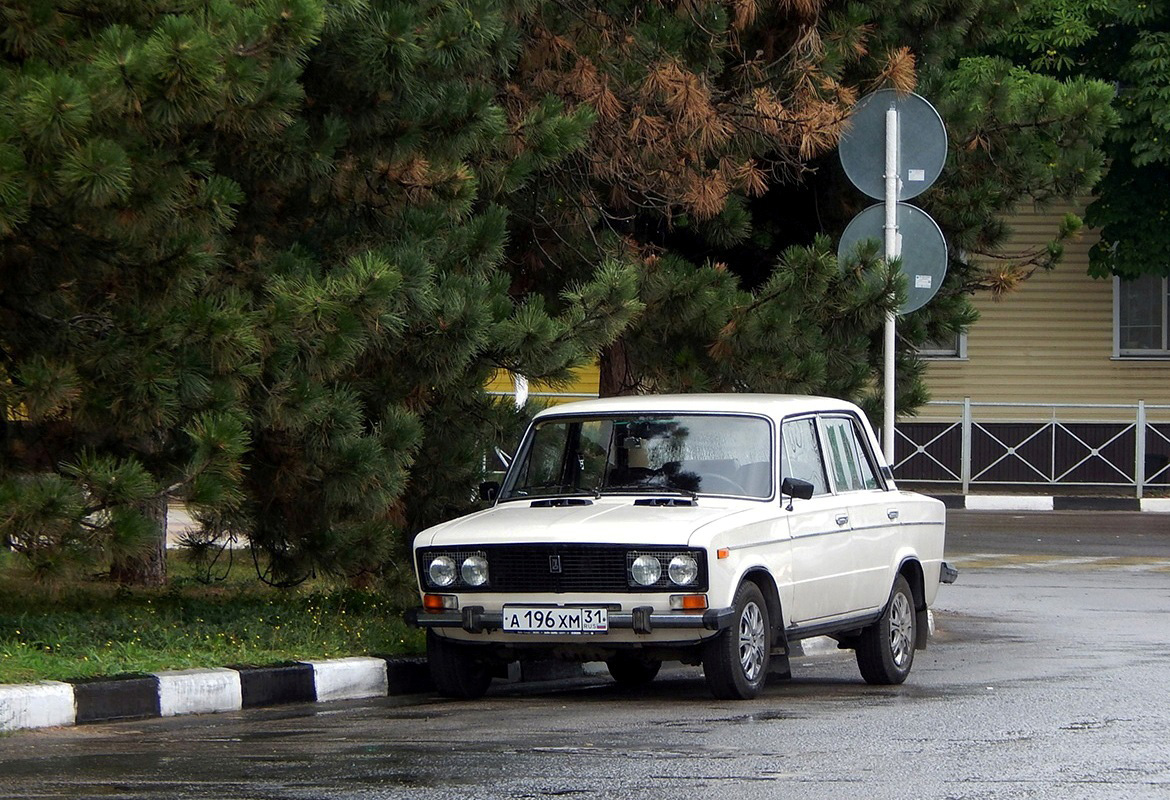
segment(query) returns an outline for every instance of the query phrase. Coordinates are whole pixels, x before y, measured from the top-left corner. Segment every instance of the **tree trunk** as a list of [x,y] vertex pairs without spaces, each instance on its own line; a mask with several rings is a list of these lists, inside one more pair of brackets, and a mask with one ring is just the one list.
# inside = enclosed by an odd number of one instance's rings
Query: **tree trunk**
[[145,516],[156,524],[156,535],[148,552],[143,557],[115,561],[111,566],[110,575],[112,580],[120,584],[140,586],[163,586],[167,583],[166,560],[167,513],[167,502],[165,498],[161,498],[146,505],[142,510]]
[[602,351],[599,362],[599,397],[607,397],[637,394],[638,382],[632,372],[624,342],[619,339]]

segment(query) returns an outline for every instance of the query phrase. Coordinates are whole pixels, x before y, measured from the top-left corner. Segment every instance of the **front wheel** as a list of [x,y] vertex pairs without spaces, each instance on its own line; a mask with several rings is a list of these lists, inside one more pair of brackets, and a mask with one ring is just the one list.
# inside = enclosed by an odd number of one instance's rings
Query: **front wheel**
[[475,648],[440,636],[433,631],[427,630],[427,657],[431,675],[437,690],[443,696],[461,699],[476,699],[484,695],[492,679],[490,666],[481,659],[476,657]]
[[889,601],[881,618],[862,631],[856,649],[856,656],[859,669],[866,683],[878,685],[901,684],[909,674],[914,658],[917,628],[915,604],[909,585],[904,577],[900,575],[895,580]]
[[703,658],[704,671],[709,689],[718,699],[750,699],[756,696],[765,683],[769,663],[771,638],[767,605],[756,583],[746,582],[741,584],[735,595],[734,613],[731,627],[712,638],[705,646]]

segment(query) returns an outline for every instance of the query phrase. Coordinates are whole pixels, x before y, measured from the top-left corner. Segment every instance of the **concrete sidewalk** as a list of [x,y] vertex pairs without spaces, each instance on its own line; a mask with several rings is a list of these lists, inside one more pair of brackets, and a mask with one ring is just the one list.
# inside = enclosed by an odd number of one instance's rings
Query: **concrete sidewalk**
[[920,492],[943,501],[948,508],[976,511],[1037,511],[1139,512],[1170,513],[1170,498],[1142,498],[1105,496],[1005,494],[947,494]]

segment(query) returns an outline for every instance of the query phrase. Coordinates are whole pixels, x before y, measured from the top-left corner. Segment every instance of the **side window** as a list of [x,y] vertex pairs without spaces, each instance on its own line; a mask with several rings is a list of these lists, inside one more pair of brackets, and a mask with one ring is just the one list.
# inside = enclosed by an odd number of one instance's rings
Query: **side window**
[[838,491],[855,491],[880,488],[872,467],[858,438],[854,422],[850,418],[832,417],[823,419],[830,464]]
[[784,421],[782,428],[782,443],[781,466],[783,476],[806,480],[814,485],[814,495],[827,494],[828,487],[821,450],[816,434],[815,420],[811,418]]

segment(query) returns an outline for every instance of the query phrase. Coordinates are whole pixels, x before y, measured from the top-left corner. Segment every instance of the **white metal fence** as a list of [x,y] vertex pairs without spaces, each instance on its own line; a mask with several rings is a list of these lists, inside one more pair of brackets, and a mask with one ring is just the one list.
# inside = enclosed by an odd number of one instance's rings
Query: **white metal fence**
[[923,418],[900,421],[895,441],[895,474],[899,479],[919,483],[954,485],[964,494],[981,485],[1012,486],[1073,486],[1129,489],[1140,499],[1150,489],[1170,490],[1170,405],[1137,404],[1031,404],[975,402],[968,398],[962,401],[934,401],[922,409]]

